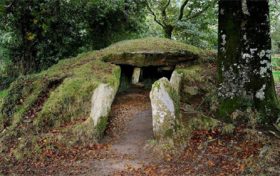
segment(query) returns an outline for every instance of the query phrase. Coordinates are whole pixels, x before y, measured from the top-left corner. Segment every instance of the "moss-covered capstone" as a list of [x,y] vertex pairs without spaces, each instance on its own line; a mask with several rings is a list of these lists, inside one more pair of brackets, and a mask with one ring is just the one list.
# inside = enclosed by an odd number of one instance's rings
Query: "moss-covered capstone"
[[109,54],[102,58],[104,61],[109,62],[115,64],[120,64],[131,65],[136,67],[157,66],[173,66],[182,63],[186,63],[190,61],[202,59],[210,54],[196,47],[179,42],[167,39],[159,38],[146,38],[142,39],[123,41],[115,44],[105,49]]
[[150,93],[150,96],[152,108],[153,124],[153,130],[155,138],[159,140],[162,139],[169,137],[172,137],[176,129],[176,122],[178,119],[180,115],[179,102],[179,96],[178,94],[172,86],[167,78],[161,78],[161,79],[157,81],[153,84],[152,89]]

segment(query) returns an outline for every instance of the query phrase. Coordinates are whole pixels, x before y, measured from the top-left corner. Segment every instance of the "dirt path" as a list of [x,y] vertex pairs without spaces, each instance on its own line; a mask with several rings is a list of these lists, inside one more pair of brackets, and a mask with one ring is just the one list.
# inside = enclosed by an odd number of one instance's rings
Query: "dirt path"
[[150,164],[153,160],[153,158],[149,152],[145,150],[145,146],[149,140],[153,139],[152,124],[152,116],[149,97],[149,92],[141,89],[134,88],[124,93],[118,95],[116,100],[113,105],[112,112],[108,129],[107,129],[105,138],[100,142],[103,144],[110,145],[109,150],[110,156],[97,160],[90,161],[90,169],[83,175],[97,175],[101,176],[110,175],[114,175],[114,173],[124,170],[136,169],[141,168],[145,165]]

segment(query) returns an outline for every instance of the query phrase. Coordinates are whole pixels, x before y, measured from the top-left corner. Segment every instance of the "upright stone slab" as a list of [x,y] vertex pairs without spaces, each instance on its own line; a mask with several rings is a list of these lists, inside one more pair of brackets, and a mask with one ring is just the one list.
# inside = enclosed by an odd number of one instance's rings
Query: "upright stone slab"
[[156,139],[160,139],[168,137],[171,137],[175,131],[176,124],[176,120],[179,116],[180,115],[179,108],[179,96],[171,85],[167,78],[161,78],[161,79],[157,81],[153,84],[152,89],[150,93],[150,96],[152,108],[153,124],[153,129],[154,135]]
[[140,78],[141,74],[141,68],[136,68],[138,67],[134,68],[132,78],[132,84],[136,84],[139,83]]
[[94,127],[97,127],[100,133],[102,133],[105,129],[107,121],[111,108],[111,106],[115,97],[117,91],[108,84],[100,84],[95,90],[93,95],[92,98],[91,117],[92,118],[94,123]]
[[181,83],[183,76],[183,74],[179,74],[175,69],[172,74],[170,80],[171,85],[178,94],[179,95],[180,93]]

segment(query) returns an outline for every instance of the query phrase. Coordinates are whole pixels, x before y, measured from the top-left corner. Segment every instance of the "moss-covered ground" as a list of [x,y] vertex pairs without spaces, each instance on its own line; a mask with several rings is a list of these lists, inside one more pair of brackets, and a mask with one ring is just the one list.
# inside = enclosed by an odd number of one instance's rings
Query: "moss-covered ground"
[[4,96],[5,98],[8,92],[7,90],[3,90],[1,91],[0,92],[0,100],[1,102],[4,98]]

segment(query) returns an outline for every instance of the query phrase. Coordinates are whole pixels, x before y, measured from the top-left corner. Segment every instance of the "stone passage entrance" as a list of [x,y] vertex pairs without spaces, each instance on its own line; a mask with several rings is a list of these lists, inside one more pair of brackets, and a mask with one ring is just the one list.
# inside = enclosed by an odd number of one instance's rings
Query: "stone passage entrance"
[[155,66],[137,67],[129,65],[120,65],[121,69],[121,82],[120,91],[126,90],[132,86],[144,87],[145,88],[150,89],[153,83],[159,79],[163,77],[170,79],[171,75],[174,70],[174,66],[166,67],[168,66]]
[[114,171],[115,172],[126,170],[128,166],[134,169],[141,168],[145,165],[149,164],[154,161],[152,156],[149,151],[145,150],[145,146],[147,143],[147,141],[153,139],[152,119],[152,115],[150,102],[149,97],[149,91],[138,87],[132,87],[123,92],[119,92],[116,97],[113,104],[107,128],[105,132],[105,136],[101,143],[110,145],[109,156],[115,156],[113,157],[109,157],[101,161],[99,160],[93,162],[92,167],[93,172],[97,175],[114,175]]

